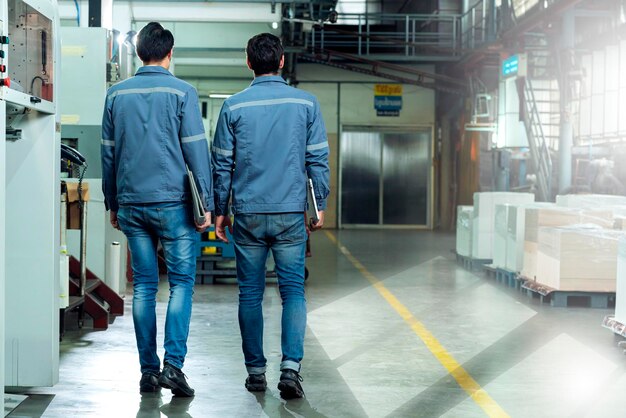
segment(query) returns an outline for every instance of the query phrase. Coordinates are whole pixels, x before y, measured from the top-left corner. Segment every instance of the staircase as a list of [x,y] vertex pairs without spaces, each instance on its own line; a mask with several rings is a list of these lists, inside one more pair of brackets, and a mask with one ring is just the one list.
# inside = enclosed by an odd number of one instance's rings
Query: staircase
[[550,201],[552,198],[552,181],[553,167],[549,143],[550,137],[546,136],[546,129],[542,121],[542,116],[539,110],[537,99],[533,87],[533,82],[526,78],[518,81],[518,94],[523,99],[524,107],[522,113],[522,117],[526,132],[533,166],[537,177],[538,198],[542,201]]
[[[87,269],[87,278],[84,290],[84,295],[80,295],[80,263],[75,257],[70,257],[70,300],[68,308],[65,309],[61,316],[62,323],[66,312],[75,309],[83,309],[85,313],[93,319],[93,326],[95,329],[106,330],[113,316],[120,316],[124,314],[124,299],[122,298],[92,272]],[[63,323],[60,330],[63,332]],[[78,325],[82,327],[82,322]]]

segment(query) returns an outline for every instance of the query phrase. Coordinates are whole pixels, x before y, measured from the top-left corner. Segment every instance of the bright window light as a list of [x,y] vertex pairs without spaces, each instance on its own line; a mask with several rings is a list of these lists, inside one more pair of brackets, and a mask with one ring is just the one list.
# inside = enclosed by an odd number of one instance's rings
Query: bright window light
[[126,35],[124,34],[119,34],[116,40],[119,45],[122,45],[124,42],[126,38]]

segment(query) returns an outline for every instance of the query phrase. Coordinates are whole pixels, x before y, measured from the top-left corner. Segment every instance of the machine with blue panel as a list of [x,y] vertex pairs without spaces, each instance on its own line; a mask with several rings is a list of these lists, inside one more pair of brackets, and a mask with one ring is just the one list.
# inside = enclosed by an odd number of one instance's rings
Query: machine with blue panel
[[[215,233],[215,226],[211,226],[207,231],[201,234],[197,244],[197,259],[196,284],[214,284],[220,279],[225,278],[236,279],[235,251],[233,237],[227,229],[226,234],[229,242],[226,243],[218,239]],[[266,272],[267,277],[276,277],[274,260],[271,251],[268,253],[268,259],[266,263]],[[306,258],[311,256],[310,241],[307,240]],[[305,279],[308,279],[309,271],[305,266]]]

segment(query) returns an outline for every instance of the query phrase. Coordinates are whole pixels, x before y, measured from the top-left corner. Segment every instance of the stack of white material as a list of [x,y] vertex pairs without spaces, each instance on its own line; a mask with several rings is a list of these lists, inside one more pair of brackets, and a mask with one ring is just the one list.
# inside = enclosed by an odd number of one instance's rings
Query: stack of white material
[[626,217],[620,216],[616,216],[614,222],[614,229],[619,230],[626,230]]
[[515,207],[509,204],[499,204],[495,206],[494,229],[493,252],[493,266],[499,268],[506,268],[507,248],[507,239],[508,225],[510,214],[510,209]]
[[582,209],[593,209],[604,208],[602,209],[612,210],[615,221],[613,229],[626,230],[626,197],[613,195],[584,194],[582,195],[558,195],[556,198],[556,202],[558,206]]
[[556,202],[557,206],[587,209],[601,208],[606,208],[618,206],[626,206],[626,197],[624,196],[593,194],[571,194],[569,195],[558,195],[556,198]]
[[471,227],[472,229],[473,206],[457,206],[457,219],[456,242],[456,250],[457,254],[467,257],[471,257],[472,234]]
[[474,206],[472,232],[472,257],[476,259],[489,260],[493,260],[494,223],[495,211],[495,206],[499,204],[509,204],[516,205],[526,204],[534,202],[534,195],[527,193],[497,192],[474,193]]
[[622,236],[619,241],[618,248],[617,275],[616,294],[615,319],[622,324],[626,324],[626,236]]
[[623,236],[623,232],[605,229],[595,226],[585,225],[555,228],[541,228],[539,232],[536,280],[539,283],[558,290],[577,291],[613,292],[616,288],[618,245],[619,238]]
[[[613,213],[609,210],[587,210],[559,207],[554,207],[534,208],[530,207],[525,210],[524,244],[523,267],[521,271],[521,275],[529,279],[536,279],[537,272],[538,236],[541,227],[555,227],[584,224],[591,224],[600,226],[604,228],[612,228],[613,224]],[[579,255],[584,258],[584,254]]]
[[538,202],[533,204],[523,205],[509,205],[508,209],[506,245],[506,260],[504,268],[512,272],[520,272],[523,268],[525,233],[525,214],[527,208],[544,208],[555,207],[555,203],[544,203]]

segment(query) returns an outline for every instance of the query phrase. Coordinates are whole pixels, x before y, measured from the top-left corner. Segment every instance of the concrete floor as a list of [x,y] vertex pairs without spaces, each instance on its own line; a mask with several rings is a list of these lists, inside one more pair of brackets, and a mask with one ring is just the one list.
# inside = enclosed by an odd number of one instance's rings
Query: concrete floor
[[[412,231],[317,231],[312,239],[314,257],[307,262],[311,274],[307,286],[309,319],[302,373],[307,399],[286,402],[280,399],[276,386],[278,380],[280,299],[275,285],[269,283],[265,298],[266,326],[265,337],[269,390],[264,394],[251,394],[242,386],[246,377],[237,322],[237,287],[231,284],[196,286],[188,356],[184,370],[197,394],[193,399],[175,399],[167,389],[159,396],[140,396],[138,392],[139,371],[128,298],[127,315],[117,318],[107,332],[93,332],[85,329],[68,332],[62,344],[60,382],[54,387],[28,390],[29,398],[9,417],[197,417],[464,417],[500,416],[525,417],[624,417],[623,395],[626,391],[626,360],[611,333],[600,326],[603,317],[612,311],[582,308],[553,308],[457,266],[453,259],[454,235]],[[167,291],[160,292],[159,313],[163,319]],[[478,389],[472,398],[462,387]]]

